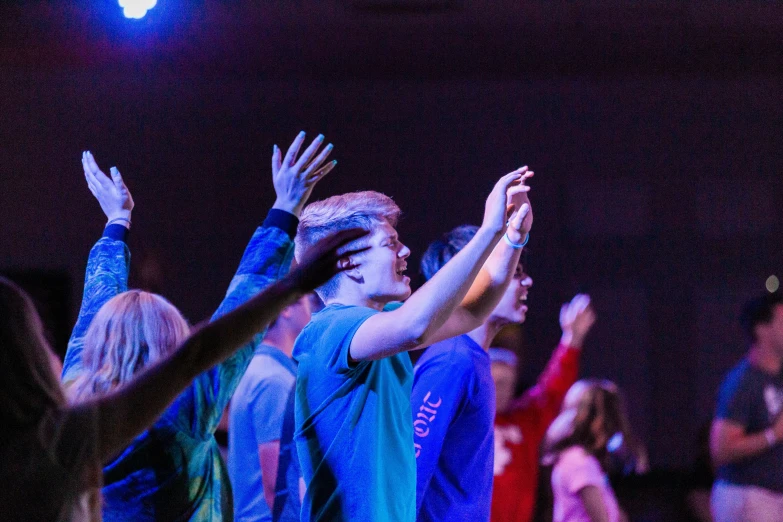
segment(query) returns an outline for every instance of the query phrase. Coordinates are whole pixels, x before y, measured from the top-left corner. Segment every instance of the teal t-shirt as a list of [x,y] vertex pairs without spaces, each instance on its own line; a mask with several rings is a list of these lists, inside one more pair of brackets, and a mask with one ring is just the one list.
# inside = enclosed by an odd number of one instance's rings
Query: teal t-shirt
[[413,372],[408,353],[403,353],[376,361],[362,361],[349,366],[349,348],[354,334],[368,318],[379,312],[370,308],[331,304],[315,315],[296,340],[293,355],[299,364],[296,391],[295,415],[296,427],[295,439],[303,477],[308,487],[302,505],[302,521],[333,520],[389,521],[402,522],[415,520],[416,470],[410,400]]

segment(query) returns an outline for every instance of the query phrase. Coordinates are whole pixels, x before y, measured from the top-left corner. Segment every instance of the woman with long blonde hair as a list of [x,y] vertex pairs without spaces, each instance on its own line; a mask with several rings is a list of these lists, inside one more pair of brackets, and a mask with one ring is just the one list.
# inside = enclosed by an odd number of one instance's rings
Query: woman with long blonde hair
[[[103,468],[103,515],[108,520],[233,520],[233,507],[227,470],[214,437],[222,414],[253,355],[256,343],[264,337],[262,330],[258,336],[226,360],[198,377],[175,401],[152,428],[138,437]],[[169,352],[187,332],[187,325],[177,310],[161,297],[138,291],[127,291],[130,254],[125,238],[130,225],[133,200],[119,173],[113,168],[111,179],[101,171],[88,151],[83,157],[83,167],[88,186],[100,203],[108,220],[104,235],[90,252],[81,311],[69,344],[64,366],[63,380],[74,400],[81,401],[114,389]],[[298,214],[316,183],[332,169],[334,161],[322,166],[332,148],[328,145],[319,153],[324,138],[320,136],[299,156],[305,133],[300,133],[284,158],[276,147],[272,160],[273,180],[277,198],[264,223],[252,236],[225,298],[213,318],[219,317],[240,305],[284,275],[290,267]]]
[[625,409],[623,397],[615,384],[607,380],[588,379],[576,382],[567,392],[561,412],[548,429],[543,448],[543,464],[554,465],[551,478],[554,501],[553,522],[620,522],[627,519],[617,501],[606,474],[609,456],[610,441],[622,441],[631,447],[633,438]]

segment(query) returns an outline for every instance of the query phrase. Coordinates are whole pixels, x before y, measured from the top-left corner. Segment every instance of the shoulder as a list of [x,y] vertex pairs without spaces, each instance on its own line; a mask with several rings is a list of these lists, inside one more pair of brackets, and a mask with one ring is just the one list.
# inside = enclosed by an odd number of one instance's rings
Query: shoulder
[[721,385],[721,389],[722,393],[733,393],[738,389],[743,387],[752,386],[755,381],[760,381],[758,373],[752,366],[747,359],[743,359],[728,372]]
[[595,466],[596,468],[600,469],[600,465],[595,457],[587,452],[582,446],[571,446],[560,453],[557,463],[561,468],[570,469],[589,467]]
[[333,348],[350,342],[357,329],[370,317],[380,312],[366,307],[339,305],[330,305],[313,315],[311,320],[297,338],[293,353],[295,359],[301,361],[304,356],[319,352],[318,347],[323,346],[328,353]]
[[473,356],[469,346],[458,337],[439,342],[427,348],[417,362],[415,369],[416,374],[424,372],[431,371],[436,368],[440,371],[450,371],[449,375],[454,378],[472,372],[473,368]]

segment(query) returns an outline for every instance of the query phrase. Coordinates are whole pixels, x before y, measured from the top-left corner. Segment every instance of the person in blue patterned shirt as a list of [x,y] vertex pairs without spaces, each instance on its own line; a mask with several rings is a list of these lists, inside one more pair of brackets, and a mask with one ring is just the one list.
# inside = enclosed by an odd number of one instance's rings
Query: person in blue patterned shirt
[[[106,521],[121,520],[233,520],[233,506],[227,471],[213,436],[223,411],[252,357],[256,346],[263,337],[263,330],[253,340],[222,363],[199,376],[172,404],[153,427],[139,436],[104,467],[103,488],[103,514]],[[105,234],[92,249],[88,262],[83,301],[77,322],[70,340],[64,364],[63,381],[76,401],[110,390],[130,379],[142,369],[175,347],[189,329],[176,308],[159,296],[137,291],[127,291],[130,252],[125,241],[133,203],[129,193],[117,190],[113,198],[99,199],[109,221]],[[273,181],[279,197],[263,224],[251,238],[224,300],[214,315],[213,320],[238,307],[288,272],[293,254],[293,238],[297,224],[293,209],[301,209],[316,183],[334,167],[335,162],[324,163],[331,150],[331,145],[321,149],[323,135],[318,138],[299,156],[305,136],[301,132],[284,157],[276,146],[273,155]],[[99,169],[90,152],[82,157],[85,175],[92,192],[112,182]]]

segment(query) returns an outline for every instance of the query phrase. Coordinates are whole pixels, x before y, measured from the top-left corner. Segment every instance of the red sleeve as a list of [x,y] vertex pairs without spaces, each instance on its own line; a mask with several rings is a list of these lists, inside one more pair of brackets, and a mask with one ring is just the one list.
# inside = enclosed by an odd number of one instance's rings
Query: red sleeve
[[581,350],[560,344],[555,351],[535,385],[516,400],[512,406],[513,410],[527,410],[527,417],[532,416],[536,417],[540,433],[535,434],[537,439],[543,438],[544,434],[555,417],[559,414],[563,399],[569,388],[576,382],[578,375]]

